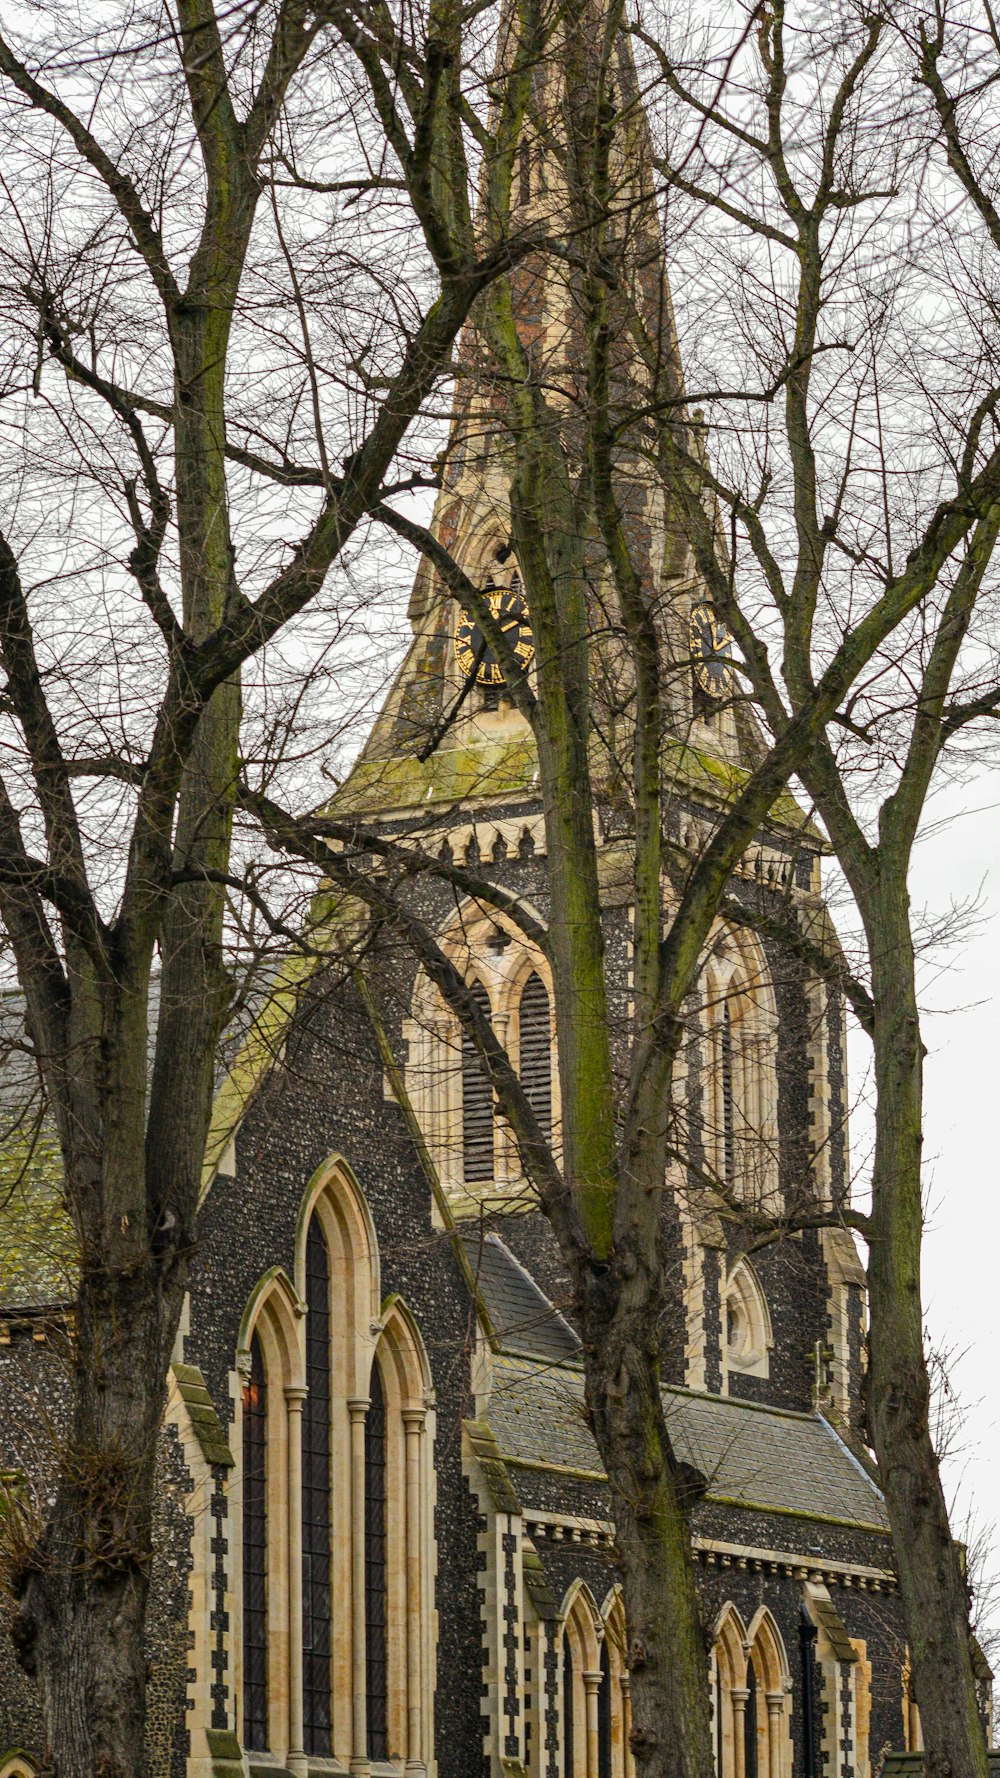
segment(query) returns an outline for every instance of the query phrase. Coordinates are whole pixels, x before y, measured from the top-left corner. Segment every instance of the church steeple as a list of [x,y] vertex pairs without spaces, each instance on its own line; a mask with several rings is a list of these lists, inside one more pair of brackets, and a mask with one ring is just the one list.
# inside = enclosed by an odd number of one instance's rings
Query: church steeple
[[[694,743],[735,764],[742,750],[733,717],[717,716],[691,669],[691,612],[705,601],[685,540],[671,520],[638,417],[655,400],[675,408],[675,424],[689,428],[648,128],[627,35],[620,31],[603,88],[613,132],[604,216],[607,246],[618,280],[609,302],[613,338],[610,400],[622,414],[620,467],[631,553],[654,606],[672,669],[668,695],[673,733],[684,750]],[[483,795],[493,801],[529,789],[535,777],[534,742],[483,649],[468,646],[478,638],[426,558],[417,570],[408,612],[414,639],[340,802],[371,811],[421,807]],[[590,401],[579,231],[574,230],[564,109],[568,101],[558,42],[537,69],[512,171],[509,226],[513,234],[530,229],[542,244],[518,263],[511,276],[515,322],[533,372],[563,426],[566,449],[581,474],[583,419]],[[501,604],[526,662],[531,652],[530,621],[512,545],[504,409],[474,317],[462,340],[455,406],[431,528],[468,577]],[[592,593],[595,623],[595,700],[611,709],[628,701],[611,643],[613,598],[596,549]],[[479,216],[490,196],[484,183]]]

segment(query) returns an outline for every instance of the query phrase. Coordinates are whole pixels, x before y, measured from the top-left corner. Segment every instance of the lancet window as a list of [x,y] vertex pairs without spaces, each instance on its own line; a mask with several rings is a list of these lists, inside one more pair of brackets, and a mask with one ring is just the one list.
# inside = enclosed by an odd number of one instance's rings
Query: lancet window
[[708,1170],[723,1190],[748,1202],[761,1203],[775,1190],[777,1181],[777,1133],[776,1010],[767,967],[761,949],[751,935],[722,928],[717,932],[702,984],[704,1076],[701,1095],[705,1157]]
[[255,1334],[250,1345],[250,1370],[243,1394],[243,1691],[244,1743],[249,1749],[260,1750],[267,1747],[268,1662],[267,1609],[268,1529],[267,1490],[268,1433],[267,1428],[267,1381],[260,1338]]
[[552,1055],[551,1012],[549,994],[539,974],[533,970],[521,990],[518,1006],[518,1042],[520,1078],[533,1111],[546,1138],[551,1139],[552,1117]]
[[724,1295],[725,1304],[723,1366],[723,1389],[728,1393],[733,1378],[738,1375],[767,1377],[769,1370],[769,1358],[773,1340],[770,1318],[765,1296],[755,1270],[747,1259],[741,1258],[732,1268],[726,1281]]
[[762,1608],[746,1629],[734,1605],[726,1606],[717,1625],[712,1658],[712,1689],[716,1778],[788,1778],[793,1766],[789,1723],[790,1678],[782,1640],[770,1612]]
[[433,1475],[427,1405],[430,1377],[418,1332],[400,1298],[381,1303],[377,1246],[364,1201],[348,1169],[338,1162],[307,1193],[300,1225],[295,1285],[279,1268],[262,1280],[248,1306],[240,1341],[240,1466],[233,1479],[233,1509],[242,1548],[239,1732],[246,1747],[295,1768],[312,1756],[356,1767],[373,1762],[418,1772],[431,1760],[433,1676]]
[[372,1368],[369,1405],[365,1422],[364,1448],[365,1452],[365,1601],[367,1736],[369,1757],[380,1761],[388,1758],[389,1743],[388,1726],[386,1472],[386,1414],[380,1369],[377,1361]]
[[[463,1176],[468,1181],[491,1182],[494,1177],[494,1104],[493,1089],[471,1035],[463,1029],[462,1036],[462,1157]],[[491,1015],[490,995],[480,981],[471,985],[470,992],[479,1010],[488,1021]]]
[[[502,1115],[477,1046],[430,982],[421,975],[416,986],[412,1016],[405,1028],[408,1051],[406,1085],[445,1187],[455,1198],[480,1198],[519,1188],[523,1179],[514,1136]],[[466,905],[438,941],[461,973],[517,1072],[544,1136],[558,1145],[559,1105],[553,1005],[548,964],[511,922],[474,905]]]
[[581,1584],[571,1594],[564,1620],[562,1641],[561,1730],[562,1778],[633,1778],[634,1762],[628,1747],[630,1722],[628,1676],[624,1660],[624,1621],[619,1593],[613,1593],[603,1616],[587,1588]]
[[332,1495],[331,1452],[330,1300],[329,1257],[320,1219],[310,1219],[306,1248],[306,1394],[303,1411],[302,1442],[303,1638],[303,1696],[305,1752],[328,1757],[331,1750],[331,1517]]

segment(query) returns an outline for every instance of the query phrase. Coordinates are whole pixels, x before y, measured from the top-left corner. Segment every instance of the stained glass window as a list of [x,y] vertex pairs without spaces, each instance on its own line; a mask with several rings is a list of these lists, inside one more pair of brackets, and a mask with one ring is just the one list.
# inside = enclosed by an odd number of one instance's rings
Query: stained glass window
[[563,1635],[563,1778],[574,1778],[574,1679],[572,1645],[570,1636],[568,1632]]
[[250,1351],[250,1375],[243,1392],[243,1741],[248,1750],[266,1750],[268,1733],[267,1612],[267,1388],[262,1350],[258,1336],[253,1334]]
[[386,1520],[386,1410],[379,1365],[376,1361],[372,1367],[369,1407],[365,1425],[365,1585],[367,1726],[369,1759],[388,1759],[387,1582]]
[[308,1392],[304,1405],[302,1430],[303,1696],[304,1745],[307,1753],[322,1756],[331,1755],[331,1540],[330,1289],[327,1245],[318,1218],[314,1216],[309,1227],[306,1252],[306,1380]]

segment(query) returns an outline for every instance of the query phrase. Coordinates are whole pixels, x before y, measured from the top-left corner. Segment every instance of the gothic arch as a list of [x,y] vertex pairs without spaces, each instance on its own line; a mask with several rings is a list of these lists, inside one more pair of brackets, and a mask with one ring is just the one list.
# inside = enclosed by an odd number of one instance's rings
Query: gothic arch
[[[237,1616],[242,1625],[236,1681],[241,1738],[262,1750],[285,1751],[295,1742],[291,1703],[288,1624],[297,1595],[287,1548],[287,1525],[298,1509],[299,1473],[296,1464],[296,1438],[290,1428],[290,1414],[304,1397],[303,1328],[304,1305],[283,1267],[273,1267],[257,1282],[245,1309],[238,1336],[237,1371],[241,1386],[237,1393],[234,1440],[240,1458],[232,1500],[233,1534],[243,1552],[237,1591]],[[253,1713],[260,1726],[251,1738],[247,1731],[249,1649],[258,1650],[253,1681]]]
[[[500,1120],[493,1119],[491,1089],[480,1079],[478,1054],[465,1038],[460,1023],[424,970],[417,973],[409,1017],[403,1028],[408,1047],[406,1086],[444,1186],[454,1201],[477,1203],[484,1197],[524,1187],[514,1138]],[[464,980],[485,995],[493,1028],[517,1069],[521,1069],[522,998],[533,977],[538,985],[532,1009],[531,1044],[524,1054],[534,1085],[537,1112],[558,1143],[559,1095],[552,975],[548,960],[510,917],[469,897],[454,911],[438,936],[438,943]],[[539,998],[543,990],[548,1024],[548,1055],[541,1054],[539,1024],[545,1022]],[[474,1114],[467,1117],[469,1091],[475,1091]],[[525,913],[537,919],[537,912],[525,902]]]
[[569,1587],[564,1598],[560,1615],[565,1631],[571,1631],[574,1639],[574,1646],[578,1647],[589,1668],[596,1668],[599,1660],[599,1645],[604,1633],[604,1621],[593,1594],[585,1581],[577,1579]]
[[750,931],[720,922],[713,929],[701,983],[705,1048],[702,1100],[706,1159],[724,1188],[753,1204],[765,1203],[777,1190],[777,1008],[767,961],[759,941]]
[[568,1590],[562,1608],[560,1711],[561,1778],[599,1778],[599,1753],[598,1693],[602,1676],[601,1653],[604,1640],[604,1622],[593,1595],[584,1581],[576,1580]]
[[747,1257],[742,1255],[733,1266],[725,1283],[724,1309],[723,1389],[728,1390],[731,1373],[767,1377],[769,1370],[769,1357],[773,1344],[773,1334],[767,1301],[757,1273]]
[[[250,1296],[239,1331],[235,1449],[241,1453],[233,1484],[234,1535],[243,1554],[237,1586],[237,1621],[243,1625],[236,1678],[242,1728],[250,1700],[256,1750],[296,1769],[313,1755],[363,1766],[370,1758],[367,1578],[371,1541],[367,1494],[377,1448],[388,1687],[384,1750],[416,1774],[425,1770],[432,1751],[434,1664],[433,1424],[428,1424],[431,1380],[427,1353],[415,1320],[401,1296],[379,1300],[379,1251],[373,1222],[358,1181],[342,1156],[334,1155],[316,1172],[303,1194],[296,1231],[294,1271],[300,1290],[279,1266],[265,1274]],[[251,1694],[245,1686],[244,1645],[255,1651]],[[314,1586],[317,1561],[324,1578],[320,1602],[306,1590]],[[319,1619],[326,1641],[312,1641]],[[310,1315],[319,1331],[309,1338]]]
[[749,1626],[750,1658],[754,1672],[756,1697],[757,1767],[758,1778],[787,1778],[792,1766],[792,1750],[790,1734],[791,1683],[786,1653],[780,1631],[770,1611],[761,1605]]
[[758,1609],[751,1621],[747,1633],[747,1641],[761,1678],[771,1692],[782,1690],[790,1677],[788,1662],[783,1639],[774,1617],[768,1608],[762,1605]]
[[393,1395],[401,1411],[426,1406],[426,1393],[431,1387],[431,1373],[425,1345],[417,1324],[403,1297],[395,1293],[383,1305],[377,1353]]
[[34,1760],[21,1748],[13,1748],[0,1757],[0,1778],[35,1778],[36,1768]]
[[713,1655],[725,1680],[731,1685],[742,1683],[741,1676],[744,1670],[747,1645],[746,1631],[738,1609],[732,1602],[728,1602],[719,1613],[713,1631]]
[[739,1612],[731,1602],[724,1606],[715,1623],[710,1667],[712,1712],[716,1778],[737,1778],[737,1732],[739,1725],[732,1695],[742,1693],[745,1683],[747,1657],[745,1629]]
[[791,1685],[784,1643],[774,1618],[766,1607],[760,1606],[747,1628],[732,1601],[722,1608],[715,1625],[711,1667],[714,1741],[717,1778],[791,1778],[792,1752],[789,1723]]
[[627,1642],[623,1590],[617,1582],[609,1591],[601,1608],[604,1632],[601,1655],[602,1681],[599,1696],[599,1737],[604,1743],[599,1749],[601,1762],[614,1778],[632,1778],[635,1762],[629,1746],[631,1722],[630,1676],[627,1664]]
[[304,1294],[306,1246],[312,1216],[319,1218],[329,1253],[331,1297],[339,1306],[332,1333],[333,1387],[346,1398],[366,1395],[373,1341],[380,1317],[380,1266],[377,1240],[370,1210],[353,1170],[341,1155],[333,1155],[317,1170],[305,1191],[299,1211],[295,1244],[295,1276]]
[[[551,995],[551,971],[542,951],[526,936],[512,918],[473,897],[465,897],[436,936],[438,944],[465,980],[480,979],[489,993],[495,1014],[502,1016],[513,1011],[514,996],[532,970],[539,974]],[[431,1017],[447,1009],[425,970],[418,972],[412,1004],[413,1017]],[[530,902],[522,901],[525,916],[543,925],[542,916]],[[501,949],[490,951],[490,940],[499,932],[505,941]]]
[[252,1290],[243,1313],[237,1343],[237,1368],[245,1371],[254,1333],[262,1340],[270,1375],[273,1368],[276,1387],[300,1387],[303,1381],[301,1323],[305,1308],[304,1302],[283,1267],[274,1266],[264,1273]]

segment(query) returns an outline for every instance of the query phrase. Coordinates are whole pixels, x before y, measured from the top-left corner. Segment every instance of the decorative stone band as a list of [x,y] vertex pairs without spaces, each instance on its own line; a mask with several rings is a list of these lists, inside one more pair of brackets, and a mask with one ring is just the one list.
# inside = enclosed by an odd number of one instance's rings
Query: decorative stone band
[[[747,1571],[806,1581],[837,1585],[849,1589],[889,1594],[897,1591],[896,1577],[891,1570],[861,1564],[825,1559],[819,1562],[804,1559],[802,1553],[767,1550],[695,1536],[693,1541],[696,1559],[703,1567]],[[525,1515],[525,1531],[535,1546],[573,1544],[587,1548],[613,1550],[615,1543],[614,1526],[609,1522],[528,1510]]]

